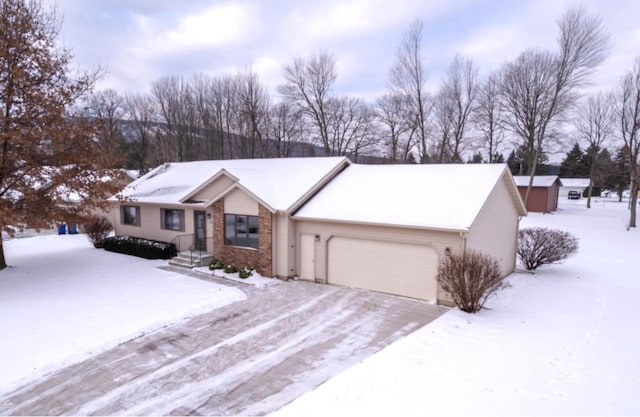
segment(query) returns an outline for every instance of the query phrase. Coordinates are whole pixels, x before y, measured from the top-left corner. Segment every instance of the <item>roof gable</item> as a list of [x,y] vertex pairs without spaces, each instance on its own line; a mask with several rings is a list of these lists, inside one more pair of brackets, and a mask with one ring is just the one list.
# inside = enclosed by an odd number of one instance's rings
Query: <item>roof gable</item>
[[[334,220],[452,230],[468,230],[477,216],[498,181],[509,174],[505,164],[444,164],[442,165],[351,165],[335,178],[299,210],[295,214],[295,218]],[[527,214],[518,196],[514,201],[520,213]],[[518,192],[510,179],[506,185],[510,184],[514,195]]]

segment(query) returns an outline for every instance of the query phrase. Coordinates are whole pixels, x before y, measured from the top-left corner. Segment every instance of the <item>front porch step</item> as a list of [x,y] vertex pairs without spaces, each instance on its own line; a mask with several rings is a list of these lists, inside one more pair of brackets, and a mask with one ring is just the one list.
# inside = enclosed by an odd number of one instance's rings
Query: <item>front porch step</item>
[[177,256],[169,260],[169,265],[190,269],[195,267],[206,266],[212,258],[213,255],[211,254],[204,253],[200,255],[197,253],[193,253],[193,255],[188,251],[184,252],[179,252]]

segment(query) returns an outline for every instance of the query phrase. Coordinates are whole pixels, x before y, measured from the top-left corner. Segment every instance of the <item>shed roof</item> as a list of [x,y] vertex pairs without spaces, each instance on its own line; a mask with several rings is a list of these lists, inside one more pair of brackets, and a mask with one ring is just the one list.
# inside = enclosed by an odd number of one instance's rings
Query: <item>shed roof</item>
[[590,178],[560,178],[560,182],[563,187],[581,187],[585,188],[589,187],[590,182]]
[[432,165],[360,165],[352,164],[295,213],[294,218],[303,219],[316,219],[452,230],[468,230],[499,180],[505,179],[520,213],[524,216],[526,212],[505,164],[454,164]]
[[[558,180],[558,176],[552,175],[542,175],[540,176],[534,176],[532,187],[550,187]],[[523,186],[527,187],[529,184],[530,176],[513,176],[515,182],[517,186],[521,187]]]
[[348,158],[343,157],[320,157],[316,158],[281,158],[202,161],[166,163],[156,168],[124,188],[121,196],[138,202],[180,204],[184,198],[200,188],[223,170],[232,176],[239,184],[275,210],[287,210],[331,172],[349,164]]

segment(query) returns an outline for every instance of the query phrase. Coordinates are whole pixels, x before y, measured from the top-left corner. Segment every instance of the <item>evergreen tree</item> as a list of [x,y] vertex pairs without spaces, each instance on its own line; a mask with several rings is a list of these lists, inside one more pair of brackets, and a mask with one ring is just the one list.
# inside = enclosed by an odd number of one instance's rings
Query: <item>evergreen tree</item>
[[629,185],[629,177],[628,173],[629,171],[627,154],[628,156],[628,151],[624,145],[623,147],[619,148],[611,164],[607,166],[603,166],[604,170],[603,177],[603,186],[614,191],[618,194],[619,201],[621,201],[623,192]]
[[476,164],[483,163],[484,161],[482,154],[480,152],[476,152],[472,157],[468,159],[467,163],[472,163]]
[[[507,163],[511,171],[512,175],[525,175],[529,172],[527,162],[529,160],[528,155],[527,146],[521,145],[512,151],[507,159]],[[539,152],[536,170],[536,175],[546,175],[549,171],[549,167],[546,165],[548,158],[545,152]]]
[[588,160],[587,156],[580,148],[579,144],[577,142],[567,154],[560,166],[559,176],[566,178],[589,178],[589,168],[587,160]]

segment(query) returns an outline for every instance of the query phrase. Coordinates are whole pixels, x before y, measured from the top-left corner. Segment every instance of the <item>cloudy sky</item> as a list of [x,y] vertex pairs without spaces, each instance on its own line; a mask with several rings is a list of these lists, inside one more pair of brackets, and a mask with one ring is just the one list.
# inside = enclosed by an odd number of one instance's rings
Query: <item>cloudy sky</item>
[[[354,95],[370,100],[384,92],[389,68],[404,32],[416,17],[425,22],[423,50],[431,88],[435,89],[448,65],[456,54],[473,59],[482,74],[497,68],[529,47],[552,49],[556,47],[557,19],[567,7],[578,3],[562,0],[349,0],[342,1],[265,0],[56,0],[58,14],[63,16],[62,41],[75,55],[74,64],[80,67],[104,66],[108,71],[98,88],[114,88],[120,92],[133,91],[146,92],[154,80],[167,75],[191,76],[197,73],[222,75],[251,65],[273,93],[282,80],[282,68],[295,57],[321,50],[334,54],[338,63],[337,93]],[[591,0],[582,2],[590,12],[600,15],[611,34],[613,45],[610,56],[595,75],[593,89],[610,89],[640,54],[640,0]]]

